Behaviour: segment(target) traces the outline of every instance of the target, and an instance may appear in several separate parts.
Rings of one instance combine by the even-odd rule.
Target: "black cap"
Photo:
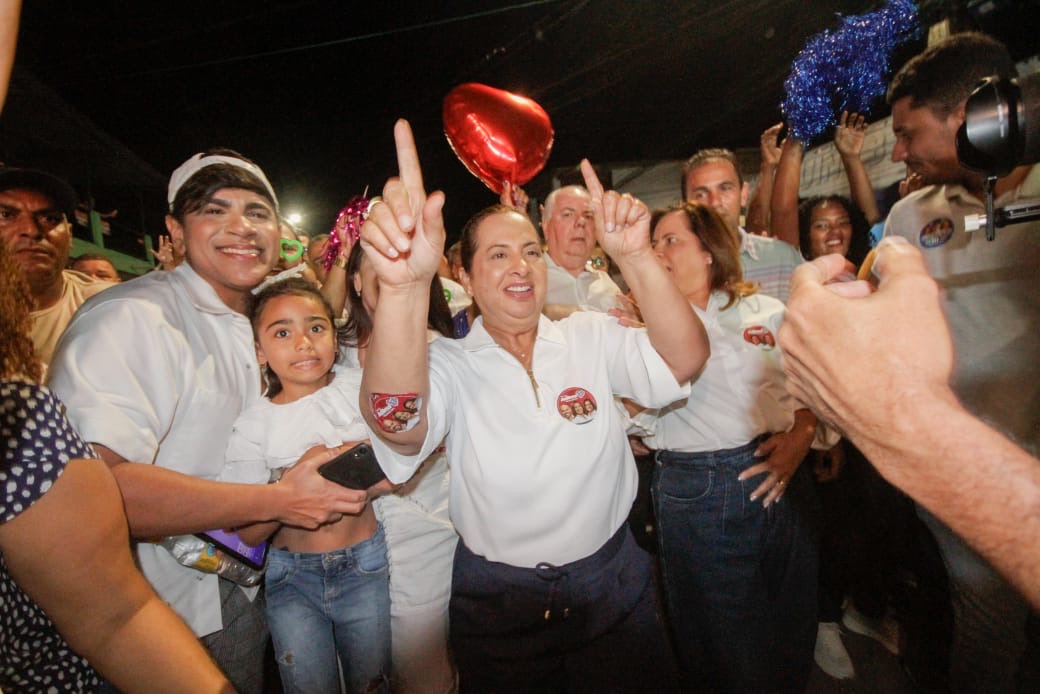
[[[65,214],[68,219],[72,220],[78,200],[77,194],[71,186],[63,180],[46,172],[32,169],[1,167],[0,172],[0,191],[4,191],[18,188],[38,191],[48,196]]]

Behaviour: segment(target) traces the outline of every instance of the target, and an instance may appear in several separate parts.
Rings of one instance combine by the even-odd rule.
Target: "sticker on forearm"
[[[379,427],[389,433],[398,433],[410,430],[420,422],[419,412],[422,402],[417,393],[389,394],[374,393],[370,396],[372,405],[373,414]]]

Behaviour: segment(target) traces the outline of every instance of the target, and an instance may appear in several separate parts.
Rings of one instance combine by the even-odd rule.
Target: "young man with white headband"
[[[188,622],[240,693],[262,691],[262,658],[267,636],[261,600],[254,600],[255,590],[241,589],[222,578],[180,565],[166,549],[148,540],[269,520],[309,528],[363,509],[367,495],[327,482],[315,468],[332,457],[331,451],[310,452],[275,485],[244,485],[216,482],[234,420],[260,395],[261,383],[250,324],[245,315],[252,289],[264,279],[280,255],[277,198],[266,176],[255,164],[226,149],[193,156],[174,172],[169,183],[167,229],[175,242],[183,240],[186,261],[171,272],[155,272],[123,284],[83,305],[56,349],[49,384],[67,406],[74,426],[110,466],[121,488],[142,571],[160,595]]]

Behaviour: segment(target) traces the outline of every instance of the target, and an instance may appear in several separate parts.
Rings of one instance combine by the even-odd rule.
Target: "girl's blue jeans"
[[[338,694],[341,685],[336,656],[341,664],[347,692],[370,691],[388,692],[391,655],[390,608],[388,570],[384,532],[381,524],[372,537],[350,547],[325,553],[298,553],[271,548],[265,579],[268,621],[285,692],[297,692]]]

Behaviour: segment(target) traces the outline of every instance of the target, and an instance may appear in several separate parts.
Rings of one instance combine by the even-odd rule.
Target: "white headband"
[[[171,176],[168,187],[168,204],[171,210],[177,193],[190,178],[201,169],[212,164],[225,163],[248,171],[260,179],[277,207],[278,201],[272,186],[261,169],[253,163],[234,157],[219,155],[205,155],[200,153],[191,157],[175,170]]]

